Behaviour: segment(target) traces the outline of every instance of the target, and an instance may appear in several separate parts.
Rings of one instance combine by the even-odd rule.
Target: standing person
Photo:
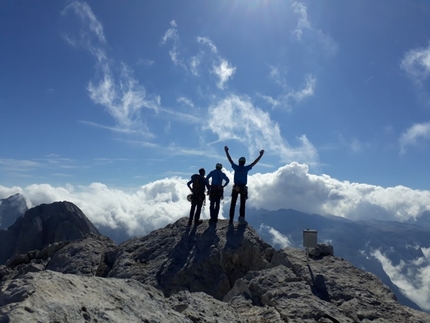
[[[210,192],[209,196],[210,200],[210,218],[209,222],[217,223],[219,211],[221,199],[223,199],[224,187],[228,185],[229,179],[223,171],[222,173],[222,167],[223,167],[221,163],[217,163],[215,169],[210,172],[206,178],[208,182],[211,178]],[[223,179],[225,183],[223,184]]]
[[[194,217],[194,224],[197,225],[201,224],[203,222],[200,218],[201,211],[203,204],[205,200],[205,187],[209,190],[209,186],[207,181],[204,176],[205,174],[205,168],[199,169],[199,174],[195,174],[191,176],[191,180],[187,184],[187,185],[193,194],[191,202],[191,206],[189,218],[188,225],[192,224]]]
[[[261,150],[259,156],[254,162],[249,165],[245,166],[246,161],[245,157],[239,157],[239,165],[235,164],[232,159],[229,153],[229,149],[226,145],[225,148],[226,156],[231,164],[234,171],[234,185],[232,191],[232,197],[230,209],[230,217],[229,224],[233,224],[235,208],[238,196],[240,193],[240,212],[238,220],[240,224],[246,224],[245,217],[245,204],[248,197],[247,179],[248,173],[259,161],[264,154],[264,150]]]

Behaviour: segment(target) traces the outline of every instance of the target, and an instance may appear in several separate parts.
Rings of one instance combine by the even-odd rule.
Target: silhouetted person
[[[228,185],[229,181],[228,177],[226,175],[222,170],[222,163],[217,163],[215,169],[210,172],[206,178],[207,182],[211,179],[209,199],[210,197],[210,222],[216,223],[218,219],[218,215],[219,213],[221,200],[224,196],[224,187]]]
[[[200,218],[201,211],[203,204],[205,200],[205,187],[209,190],[209,186],[204,176],[205,172],[204,168],[199,169],[199,174],[195,174],[191,176],[191,180],[187,184],[187,185],[193,194],[191,201],[191,206],[189,218],[188,225],[191,225],[194,218],[194,224],[197,225],[201,224],[203,222]]]
[[[248,173],[258,162],[264,154],[264,150],[261,150],[258,158],[253,162],[249,165],[245,166],[246,161],[245,157],[239,157],[239,165],[235,164],[232,159],[229,153],[229,149],[226,145],[225,148],[226,156],[231,164],[234,171],[234,185],[232,191],[232,197],[229,216],[230,216],[229,224],[233,223],[235,208],[238,196],[240,193],[240,210],[239,223],[246,224],[245,217],[245,206],[248,196],[247,179]]]

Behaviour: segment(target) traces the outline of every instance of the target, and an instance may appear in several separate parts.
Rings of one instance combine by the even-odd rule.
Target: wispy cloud
[[[171,21],[171,27],[167,30],[162,38],[161,44],[165,45],[168,41],[172,41],[172,46],[169,52],[172,62],[177,66],[183,67],[186,71],[190,71],[194,76],[199,77],[202,75],[202,61],[209,61],[211,68],[208,72],[217,75],[217,80],[216,85],[220,90],[224,90],[227,82],[232,78],[236,71],[236,67],[232,66],[232,64],[218,53],[218,50],[212,40],[207,37],[198,36],[196,40],[198,44],[209,47],[210,51],[209,53],[202,49],[195,54],[184,60],[180,58],[181,53],[179,43],[180,38],[177,29],[177,25],[175,21]],[[187,65],[183,62],[186,61]]]
[[[175,65],[184,67],[185,69],[185,66],[180,57],[179,50],[179,36],[177,30],[177,24],[175,20],[170,21],[170,28],[167,30],[162,38],[161,44],[163,45],[170,41],[172,42],[172,46],[170,50],[169,49],[169,54],[172,61]]]
[[[177,25],[174,19],[170,22],[170,26],[172,26],[167,30],[162,38],[162,39],[161,43],[164,44],[169,40],[175,40],[178,38],[177,31]]]
[[[11,171],[24,172],[31,170],[33,170],[42,166],[42,164],[38,162],[32,161],[34,160],[28,160],[8,159],[0,159],[0,167],[5,170],[9,172]]]
[[[400,153],[403,154],[406,152],[406,148],[409,146],[415,146],[419,143],[419,139],[429,140],[430,138],[430,122],[426,122],[428,123],[421,123],[415,124],[411,127],[401,134],[399,141],[400,147]]]
[[[270,242],[274,248],[281,248],[292,247],[293,245],[290,239],[289,238],[273,228],[273,227],[262,224],[263,225],[260,225],[259,231],[265,231],[269,233],[272,238]]]
[[[282,72],[278,68],[274,66],[270,66],[270,71],[269,75],[272,80],[282,89],[282,93],[275,98],[266,95],[260,94],[260,97],[275,108],[278,107],[283,109],[290,110],[293,104],[300,102],[310,97],[314,96],[317,81],[314,75],[310,75],[305,76],[305,80],[304,85],[301,89],[294,89],[290,87],[285,77]]]
[[[97,38],[100,43],[106,43],[106,39],[104,35],[103,27],[101,23],[94,14],[91,9],[89,5],[85,2],[73,1],[63,10],[63,14],[67,13],[70,10],[74,11],[89,28],[89,29]]]
[[[145,129],[141,132],[137,130],[135,130],[119,127],[112,127],[104,125],[99,124],[94,122],[82,120],[78,121],[83,124],[89,125],[95,127],[104,129],[115,132],[124,133],[140,133],[145,134],[145,135],[150,137],[154,137],[153,135],[149,133],[149,130]]]
[[[219,79],[217,83],[217,87],[220,89],[224,89],[226,83],[234,74],[236,70],[236,68],[232,66],[231,66],[229,62],[223,59],[222,58],[219,64],[220,65],[214,65],[213,68],[213,73],[217,75]]]
[[[63,10],[64,15],[71,11],[79,17],[82,23],[83,29],[78,36],[78,43],[91,53],[96,58],[97,64],[97,75],[102,75],[89,82],[87,89],[90,97],[93,102],[104,107],[113,118],[118,125],[114,127],[106,127],[104,128],[116,131],[142,133],[146,135],[151,135],[141,117],[141,110],[145,108],[157,111],[159,106],[159,97],[155,96],[151,97],[147,96],[145,88],[133,77],[133,70],[125,64],[120,64],[120,75],[116,77],[112,71],[113,60],[108,59],[106,52],[107,44],[102,25],[98,20],[87,3],[83,2],[74,1]],[[172,36],[169,34],[165,34],[166,39]]]
[[[209,116],[207,128],[218,136],[220,140],[236,140],[249,147],[249,152],[252,156],[264,148],[268,153],[275,154],[280,157],[283,161],[302,160],[313,162],[317,160],[318,156],[316,150],[304,135],[297,139],[302,144],[296,148],[292,148],[282,136],[279,126],[276,122],[272,121],[269,114],[258,108],[253,105],[249,98],[231,95],[208,109]]]
[[[303,32],[306,29],[311,29],[311,25],[308,19],[307,14],[307,7],[301,3],[297,2],[296,1],[293,5],[293,9],[295,13],[299,16],[296,28],[293,32],[294,33],[292,34],[296,36],[298,40],[302,40]]]
[[[400,66],[407,74],[413,81],[420,85],[426,79],[430,76],[430,45],[426,48],[421,48],[413,49],[407,52],[400,63]]]
[[[308,20],[307,7],[302,3],[298,2],[294,2],[293,6],[293,11],[297,16],[298,18],[296,27],[292,33],[293,36],[300,42],[304,41],[304,39],[311,41],[311,44],[316,44],[323,54],[329,57],[333,56],[337,53],[338,49],[338,45],[330,36],[326,34],[322,31],[313,27],[309,19]]]
[[[218,52],[217,48],[214,44],[209,38],[205,37],[197,37],[198,44],[199,43],[208,45],[212,52],[216,54]]]
[[[177,99],[177,102],[182,103],[191,107],[194,108],[194,103],[189,98],[183,97],[181,97]]]

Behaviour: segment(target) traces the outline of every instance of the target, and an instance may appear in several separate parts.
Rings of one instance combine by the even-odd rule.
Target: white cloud
[[[178,38],[177,31],[177,25],[175,21],[173,19],[170,23],[171,27],[165,33],[162,39],[162,42],[160,43],[165,44],[168,40],[172,39],[175,40]]]
[[[15,193],[20,193],[27,197],[33,206],[45,203],[51,203],[55,201],[70,201],[78,206],[96,226],[101,225],[115,228],[119,226],[125,228],[129,236],[143,235],[147,234],[153,230],[164,226],[188,214],[190,204],[185,198],[189,192],[186,186],[186,180],[176,177],[150,183],[132,192],[109,188],[105,185],[100,183],[94,183],[88,186],[75,186],[56,187],[46,184],[36,184],[23,188],[16,187],[10,188],[0,186],[0,196],[9,196]]]
[[[249,149],[250,156],[256,154],[262,149],[279,156],[284,162],[296,160],[310,162],[315,162],[318,157],[316,150],[306,137],[305,134],[298,138],[301,145],[296,148],[291,147],[286,140],[282,137],[279,125],[271,119],[268,113],[254,106],[252,102],[246,97],[241,97],[233,95],[222,100],[215,105],[210,107],[208,111],[209,116],[207,128],[217,135],[220,140],[236,140],[246,145]]]
[[[220,89],[224,89],[225,84],[234,74],[236,70],[236,68],[232,66],[231,66],[229,62],[223,59],[221,59],[219,65],[214,65],[213,68],[213,73],[217,75],[219,79],[217,83],[217,87]]]
[[[96,103],[105,107],[110,114],[124,131],[134,131],[138,130],[145,134],[147,130],[141,119],[141,109],[146,108],[158,111],[159,105],[159,98],[157,97],[147,99],[145,88],[132,76],[133,71],[124,64],[121,65],[121,73],[117,82],[116,81],[106,61],[102,68],[103,73],[103,77],[96,82],[90,82],[87,88],[91,99]]]
[[[272,210],[284,208],[290,208],[309,213],[324,214],[331,214],[355,220],[362,219],[375,219],[405,221],[412,218],[417,218],[425,211],[429,209],[430,201],[430,191],[413,190],[402,186],[384,188],[379,186],[341,181],[334,179],[327,175],[310,175],[308,166],[294,162],[288,165],[281,167],[273,173],[257,174],[249,177],[249,184],[252,191],[252,198],[247,202],[250,206]]]
[[[216,54],[217,53],[217,49],[216,47],[210,39],[206,37],[197,37],[197,39],[198,43],[205,44],[209,46],[212,52]]]
[[[201,75],[199,73],[199,67],[201,63],[201,59],[199,55],[198,55],[191,57],[189,62],[190,70],[193,75],[197,76]]]
[[[98,71],[97,76],[94,81],[89,82],[87,89],[90,97],[94,103],[102,105],[113,118],[118,125],[114,127],[97,125],[109,129],[124,132],[136,132],[151,136],[145,124],[141,119],[141,111],[143,107],[157,111],[159,104],[159,97],[148,98],[145,89],[133,76],[133,71],[125,64],[121,64],[120,69],[120,74],[117,78],[112,71],[111,65],[113,64],[112,60],[108,59],[105,48],[108,46],[104,36],[103,27],[94,14],[88,4],[79,2],[73,2],[64,9],[63,15],[71,10],[80,18],[83,24],[83,29],[79,34],[80,44],[96,58]],[[96,125],[98,124],[91,122],[87,124]]]
[[[0,167],[5,170],[8,171],[20,171],[18,172],[32,170],[41,166],[41,164],[32,160],[27,160],[7,159],[0,159]]]
[[[286,94],[287,98],[292,98],[294,101],[299,102],[306,98],[314,95],[314,92],[316,84],[316,79],[313,75],[308,75],[305,80],[305,85],[301,90],[295,91],[291,91]]]
[[[315,76],[309,74],[305,78],[305,83],[302,88],[297,90],[290,87],[287,82],[286,79],[279,70],[279,68],[270,65],[270,77],[276,84],[282,88],[283,92],[275,98],[268,96],[264,95],[260,95],[263,99],[274,107],[281,107],[290,111],[292,104],[300,102],[310,97],[314,96],[317,81]]]
[[[172,42],[172,46],[170,50],[169,51],[169,55],[172,61],[176,66],[180,66],[184,68],[186,68],[186,67],[183,63],[181,57],[180,59],[179,46],[179,36],[177,30],[177,25],[176,21],[172,20],[170,23],[171,27],[167,30],[162,38],[161,44],[165,45],[167,41],[171,41]]]
[[[262,224],[261,223],[259,230],[262,231],[267,231],[272,237],[272,238],[270,242],[273,247],[277,248],[281,248],[292,247],[293,245],[290,239],[272,227]]]
[[[293,11],[298,17],[298,21],[295,29],[291,34],[300,42],[304,41],[305,35],[307,40],[311,44],[316,44],[320,52],[324,54],[329,57],[333,56],[337,53],[338,49],[338,45],[331,37],[320,30],[314,29],[309,20],[307,12],[307,7],[303,4],[296,1],[293,5]]]
[[[188,106],[192,108],[194,108],[194,103],[189,98],[183,97],[181,97],[177,99],[177,102],[182,103],[183,103]]]
[[[430,257],[420,258],[420,262],[412,261],[410,265],[402,260],[398,265],[393,265],[389,258],[379,250],[372,251],[372,256],[376,258],[381,264],[384,270],[394,284],[401,289],[404,294],[424,310],[429,311],[430,309]],[[418,263],[420,263],[419,268],[416,268]]]
[[[87,24],[90,30],[97,38],[100,43],[106,43],[106,39],[104,35],[103,27],[99,20],[96,17],[88,4],[84,2],[74,1],[65,8],[62,13],[65,14],[70,10],[74,11],[76,15],[78,15],[85,24]]]
[[[413,190],[405,187],[382,187],[336,180],[326,175],[309,175],[308,166],[292,162],[271,173],[264,174],[251,172],[248,180],[250,195],[247,206],[272,210],[289,208],[312,214],[333,214],[354,220],[374,218],[403,221],[420,216],[430,206],[430,191]],[[126,228],[130,235],[145,235],[154,229],[162,227],[188,214],[190,205],[186,200],[188,189],[186,185],[188,179],[180,177],[169,177],[128,191],[109,187],[100,183],[94,183],[88,186],[71,186],[56,187],[46,184],[36,184],[25,187],[8,187],[0,186],[0,199],[6,198],[16,193],[20,193],[27,197],[33,206],[43,203],[66,200],[74,203],[83,210],[95,225],[121,226]],[[168,153],[177,154],[198,154],[207,156],[207,152],[200,150],[191,151],[173,146]],[[224,206],[229,207],[230,197],[227,193],[224,200]],[[232,180],[232,171],[226,170],[227,176]],[[203,217],[208,218],[208,207],[206,206]],[[430,250],[422,250],[425,255],[429,254]]]
[[[295,30],[294,30],[292,34],[296,36],[298,40],[302,40],[303,30],[306,29],[311,29],[311,25],[308,19],[307,12],[307,7],[301,3],[295,2],[293,5],[294,13],[295,13],[299,16],[297,25]]]
[[[420,48],[411,50],[406,53],[400,64],[400,66],[408,75],[411,79],[419,84],[430,76],[430,45],[426,48]]]
[[[399,141],[400,145],[400,151],[401,153],[405,153],[408,146],[412,146],[417,145],[419,139],[421,138],[426,140],[430,139],[430,122],[426,122],[428,123],[423,123],[415,124],[411,127],[401,134]]]

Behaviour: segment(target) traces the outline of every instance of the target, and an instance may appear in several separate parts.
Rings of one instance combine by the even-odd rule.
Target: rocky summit
[[[430,315],[399,304],[393,293],[374,275],[363,271],[353,266],[347,261],[333,255],[333,249],[328,246],[318,246],[309,258],[303,249],[286,248],[278,251],[262,240],[250,225],[229,225],[227,220],[220,220],[215,225],[205,221],[200,226],[187,226],[188,219],[183,218],[144,237],[135,238],[118,245],[108,238],[94,232],[88,232],[85,236],[75,239],[76,235],[62,232],[61,239],[12,256],[0,268],[0,322],[247,322],[430,322]],[[67,225],[55,225],[76,232],[74,225],[82,225],[82,214],[76,211],[77,221],[67,218]]]

